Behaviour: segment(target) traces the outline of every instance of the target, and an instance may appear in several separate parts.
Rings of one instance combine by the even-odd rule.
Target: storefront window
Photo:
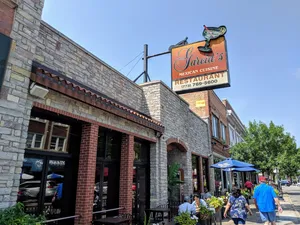
[[[142,143],[138,142],[136,142],[134,143],[135,159],[133,159],[137,162],[147,162],[148,158],[149,150],[144,147]]]
[[[69,133],[70,126],[65,124],[57,123],[52,121],[35,118],[31,118],[29,125],[26,146],[29,149],[39,149],[63,152],[67,152],[67,144]]]
[[[192,165],[193,181],[193,191],[196,192],[200,192],[200,174],[199,163],[200,157],[195,155],[192,155]]]
[[[150,202],[149,194],[150,196],[149,189],[150,181],[149,176],[150,178],[149,171],[149,155],[150,151],[148,142],[139,141],[135,140],[134,146],[135,156],[133,170],[132,197],[133,205],[132,212],[133,222],[136,224],[142,224],[144,219],[144,215],[145,209],[149,207],[149,200]]]
[[[222,180],[221,169],[214,169],[215,183],[215,188],[217,191],[221,191],[222,189]],[[219,158],[214,157],[214,164],[219,163],[217,162],[223,161]]]
[[[206,158],[202,158],[202,162],[203,176],[203,185],[204,189],[210,190],[209,189],[209,179],[208,168],[209,170],[208,165],[208,159]]]
[[[117,208],[119,204],[119,191],[120,169],[120,163],[121,141],[121,133],[110,130],[104,128],[100,128],[99,131],[97,151],[97,160],[95,181],[94,192],[94,211],[97,211],[114,208]],[[112,216],[117,212],[115,212],[106,214]]]
[[[214,114],[212,117],[212,136],[218,139],[219,139],[219,120]]]

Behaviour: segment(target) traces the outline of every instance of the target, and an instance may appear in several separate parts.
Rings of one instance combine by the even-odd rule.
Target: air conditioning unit
[[[47,94],[48,94],[49,90],[43,87],[36,84],[37,83],[32,83],[30,87],[30,94],[36,97],[44,99]]]

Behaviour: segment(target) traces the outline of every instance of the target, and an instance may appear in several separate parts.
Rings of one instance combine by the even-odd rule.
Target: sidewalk
[[[294,205],[292,203],[290,196],[286,194],[284,194],[283,199],[280,199],[280,203],[283,209],[283,213],[279,214],[278,212],[276,213],[277,217],[276,224],[279,225],[285,225],[300,224],[300,214],[294,209]],[[249,214],[246,224],[249,225],[259,224],[263,224],[260,218],[259,213],[256,209],[253,203],[253,200],[250,200],[250,206],[253,213],[252,217]],[[228,219],[226,219],[222,221],[222,225],[234,225],[233,221]]]

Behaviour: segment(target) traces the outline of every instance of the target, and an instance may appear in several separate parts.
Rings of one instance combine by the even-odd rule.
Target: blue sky
[[[226,25],[228,30],[226,35],[231,79],[231,87],[216,90],[219,97],[228,99],[245,125],[252,120],[260,120],[267,123],[272,119],[276,125],[284,125],[285,129],[297,138],[298,147],[300,144],[300,134],[299,103],[300,93],[299,89],[300,81],[300,25],[299,0],[284,1],[280,0],[226,0],[211,0],[207,1],[191,0],[187,1],[171,0],[153,0],[149,1],[133,0],[87,0],[83,1],[77,0],[45,0],[43,19],[51,25],[118,70],[122,68],[137,55],[142,52],[144,43],[149,45],[149,54],[156,54],[167,50],[169,46],[178,42],[187,36],[190,43],[204,39],[202,35],[203,25],[212,26]],[[170,55],[150,59],[149,68],[149,73],[152,80],[162,80],[170,87]],[[142,71],[142,59],[129,74],[136,60],[120,71],[131,79],[136,78]]]

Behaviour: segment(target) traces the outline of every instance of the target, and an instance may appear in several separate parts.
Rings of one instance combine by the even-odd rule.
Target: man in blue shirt
[[[262,221],[266,223],[264,224],[269,224],[270,221],[272,225],[275,225],[276,216],[275,207],[276,209],[275,202],[278,206],[278,211],[282,213],[282,207],[281,209],[280,203],[273,188],[269,185],[267,185],[267,181],[265,177],[260,177],[260,183],[261,183],[255,190],[253,198],[254,198],[254,203],[257,209],[259,210]]]
[[[194,214],[196,213],[196,209],[194,205],[190,204],[190,198],[189,196],[185,196],[184,199],[184,203],[179,206],[178,214],[179,213],[180,214],[186,212],[191,213],[189,214]]]

